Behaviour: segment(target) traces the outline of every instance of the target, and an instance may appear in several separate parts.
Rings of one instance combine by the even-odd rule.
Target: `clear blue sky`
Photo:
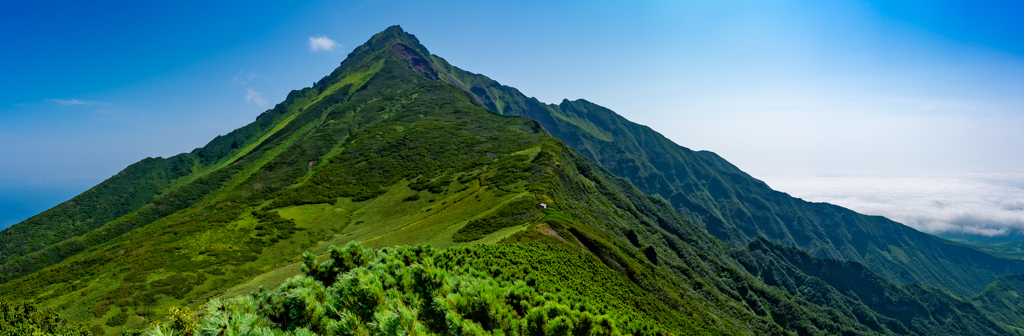
[[[464,69],[483,74],[546,102],[583,98],[608,107],[634,121],[650,126],[685,147],[715,151],[755,176],[873,173],[888,175],[1024,173],[1024,19],[1024,6],[1017,2],[892,1],[656,2],[447,1],[199,2],[68,2],[7,0],[0,7],[0,227],[8,226],[73,196],[144,157],[184,153],[253,120],[258,113],[281,101],[290,90],[308,86],[330,72],[353,48],[389,25],[399,24],[435,53]],[[338,44],[332,50],[311,50],[310,40],[322,36]]]

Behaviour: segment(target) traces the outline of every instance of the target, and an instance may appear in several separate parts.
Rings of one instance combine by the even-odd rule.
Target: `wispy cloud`
[[[63,100],[65,99],[58,99],[48,99],[45,101],[57,104],[63,106],[72,106],[76,105],[95,106],[109,106],[109,104],[104,102],[98,101],[86,101],[75,99]]]
[[[337,48],[340,49],[341,45],[335,41],[330,39],[324,35],[314,36],[309,37],[309,50],[315,53],[322,51],[333,51]]]
[[[233,77],[232,83],[237,83],[243,85],[247,84],[254,79],[260,78],[255,73],[250,71],[247,75],[244,70],[241,70],[238,75]]]
[[[247,88],[246,100],[247,104],[249,102],[255,103],[260,106],[266,106],[267,102],[266,98],[261,97],[260,93],[251,88]]]
[[[975,235],[993,237],[1017,234],[1024,230],[1024,175],[970,175],[927,177],[830,176],[826,177],[769,176],[763,179],[775,189],[809,201],[826,202],[846,207],[865,214],[884,216],[924,232],[942,234]]]

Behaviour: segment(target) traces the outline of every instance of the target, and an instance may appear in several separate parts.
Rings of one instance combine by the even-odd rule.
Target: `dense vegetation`
[[[0,336],[48,335],[84,336],[88,336],[92,334],[80,324],[68,320],[51,309],[41,308],[34,304],[26,302],[18,304],[13,304],[0,297]]]
[[[53,245],[46,248],[0,265],[0,283],[15,279],[37,271],[75,255],[89,248],[108,241],[134,229],[147,225],[159,219],[193,205],[218,188],[237,171],[236,167],[227,167],[211,173],[157,198],[139,210],[112,221],[103,226],[77,237]]]
[[[468,72],[450,65],[440,57],[431,56],[440,78],[471,93],[488,109],[506,115],[520,115],[538,121],[547,132],[619,176],[627,178],[641,190],[669,201],[675,209],[732,247],[741,248],[751,239],[759,237],[803,249],[818,257],[849,260],[863,263],[888,280],[898,283],[920,283],[941,288],[960,295],[972,296],[1001,275],[1024,273],[1024,261],[1003,259],[917,231],[883,217],[862,215],[845,208],[823,203],[810,203],[771,189],[768,185],[747,174],[712,152],[691,150],[678,145],[648,127],[633,123],[612,111],[585,100],[563,101],[558,104],[546,104],[481,75]]]
[[[17,300],[38,298],[78,319],[88,319],[107,334],[164,316],[171,305],[209,298],[252,277],[291,263],[294,255],[327,239],[367,239],[378,235],[377,231],[337,236],[350,222],[356,231],[365,227],[355,213],[371,199],[391,199],[380,194],[414,177],[425,180],[430,193],[417,201],[405,202],[413,214],[428,218],[428,222],[449,226],[479,215],[522,193],[523,181],[508,182],[507,173],[488,166],[503,167],[508,160],[497,159],[531,147],[544,133],[530,120],[492,114],[475,106],[466,93],[438,82],[415,83],[391,54],[381,54],[382,62],[371,60],[366,67],[355,67],[354,81],[316,95],[294,98],[305,105],[294,108],[267,132],[233,149],[219,167],[159,197],[156,201],[83,236],[51,247],[60,258],[27,259],[23,272],[4,273],[13,280],[0,288],[0,295]],[[343,196],[345,201],[325,210],[344,222],[303,222],[304,216],[321,214],[283,205],[281,199],[324,185],[331,205]],[[351,184],[371,192],[362,198],[344,191]],[[449,206],[451,196],[465,199],[459,207]],[[405,225],[409,220],[395,215],[393,225]],[[463,135],[459,141],[451,141],[450,133]],[[344,179],[324,184],[320,179]],[[420,209],[443,206],[428,213]],[[377,71],[366,77],[364,70]],[[58,266],[44,268],[54,261]],[[344,95],[337,90],[352,90]]]
[[[972,300],[978,307],[982,309],[995,321],[999,323],[1004,327],[1019,334],[1024,334],[1024,275],[1020,274],[1002,277],[988,286]]]
[[[156,325],[148,335],[162,335],[171,330],[185,334],[208,335],[238,335],[254,332],[265,335],[428,335],[622,335],[621,330],[634,335],[660,335],[660,330],[606,313],[599,306],[559,293],[541,293],[524,281],[508,277],[496,278],[490,275],[501,270],[482,270],[466,264],[451,262],[452,255],[465,254],[466,250],[437,251],[424,246],[398,247],[375,251],[366,249],[356,244],[350,244],[343,249],[331,247],[328,261],[318,263],[310,253],[304,256],[303,275],[291,278],[274,291],[261,290],[226,301],[214,300],[208,303],[204,314],[196,321],[171,321],[167,327]]]
[[[457,242],[467,242],[476,240],[484,237],[489,234],[505,228],[528,223],[544,214],[539,210],[535,209],[536,199],[531,197],[527,197],[510,202],[488,216],[470,221],[453,235],[453,240]]]
[[[1024,240],[1013,240],[1011,241],[990,243],[988,242],[975,241],[965,242],[964,243],[982,251],[998,256],[1011,259],[1024,259]]]
[[[232,156],[251,150],[260,137],[265,136],[278,124],[286,123],[287,113],[296,111],[297,105],[308,99],[311,89],[290,92],[286,101],[260,115],[255,122],[223,136],[219,136],[202,148],[168,158],[148,158],[130,166],[121,172],[78,196],[38,215],[0,232],[0,284],[59,262],[89,247],[150,223],[159,218],[192,205],[220,186],[222,182],[240,168],[228,165]]]
[[[991,335],[1008,334],[1004,329],[986,317],[983,311],[968,301],[939,290],[918,284],[896,285],[888,282],[859,263],[816,258],[794,248],[787,247],[759,238],[750,242],[744,250],[748,254],[737,258],[748,271],[759,276],[764,282],[821,305],[841,310],[876,329],[885,329],[900,334],[940,335],[962,333],[977,335]]]
[[[0,265],[9,261],[36,251],[74,236],[86,233],[103,225],[112,220],[134,211],[150,203],[174,180],[191,172],[195,158],[189,154],[182,154],[169,158],[148,158],[134,164],[89,190],[51,209],[15,225],[0,232]]]
[[[660,196],[652,196],[589,158],[543,132],[554,121],[497,115],[479,105],[499,110],[518,104],[460,82],[432,56],[411,36],[393,26],[356,49],[336,71],[309,88],[293,92],[286,101],[238,132],[216,139],[203,149],[190,174],[182,176],[151,202],[79,237],[37,251],[35,255],[55,252],[58,258],[38,258],[0,285],[0,296],[16,302],[35,300],[89,326],[95,334],[131,333],[162,320],[150,333],[261,334],[399,333],[567,333],[689,334],[724,335],[783,335],[1002,334],[1008,331],[970,302],[926,285],[898,285],[858,262],[818,259],[802,251],[759,239],[738,247],[723,243]],[[604,139],[618,138],[592,122],[586,133]],[[743,173],[721,160],[714,165],[734,178]],[[199,320],[192,318],[192,309],[206,312]],[[355,241],[374,250],[347,244]],[[533,207],[543,201],[549,209]]]

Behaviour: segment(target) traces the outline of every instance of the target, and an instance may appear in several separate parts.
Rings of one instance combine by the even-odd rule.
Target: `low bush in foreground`
[[[31,303],[12,304],[0,297],[0,336],[47,335],[86,336],[92,335],[85,327],[67,320],[51,309],[40,308]]]
[[[662,334],[655,330],[623,330],[620,321],[597,310],[587,303],[548,293],[541,293],[522,281],[497,281],[486,272],[465,266],[441,267],[445,253],[423,246],[369,250],[355,243],[342,248],[332,247],[329,260],[317,262],[312,254],[304,254],[304,274],[291,278],[275,290],[259,290],[249,295],[223,301],[217,300],[209,302],[200,318],[190,314],[172,314],[169,324],[153,326],[147,335],[402,335],[620,335],[626,333]]]

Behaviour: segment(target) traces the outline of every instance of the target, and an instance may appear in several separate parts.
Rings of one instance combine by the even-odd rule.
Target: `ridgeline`
[[[1003,275],[1021,273],[1021,262],[997,257],[935,238],[882,218],[864,216],[836,206],[803,202],[771,189],[710,152],[692,152],[597,105],[581,100],[548,106],[485,77],[460,70],[428,52],[416,38],[394,25],[355,49],[337,69],[310,87],[295,91],[252,123],[215,139],[202,148],[167,159],[147,159],[64,204],[0,232],[0,295],[9,302],[35,301],[87,326],[92,334],[147,333],[305,335],[433,334],[636,335],[1015,335],[1020,313],[994,300],[1018,285],[1004,278],[973,301],[964,298]]]

